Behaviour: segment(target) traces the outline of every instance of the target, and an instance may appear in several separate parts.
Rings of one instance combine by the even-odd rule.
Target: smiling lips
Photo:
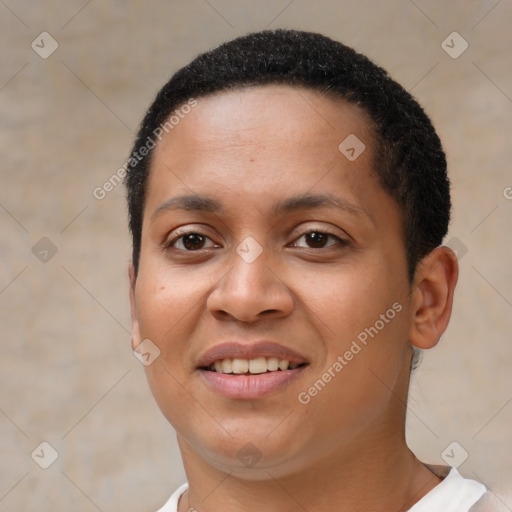
[[[281,345],[267,341],[260,341],[252,344],[232,342],[220,344],[207,351],[198,361],[198,369],[209,386],[215,391],[228,398],[235,399],[252,399],[259,398],[283,387],[300,374],[308,364],[305,358],[296,352]]]
[[[260,374],[269,371],[283,371],[289,369],[294,369],[300,366],[296,363],[291,363],[285,359],[280,359],[276,357],[259,357],[253,359],[229,358],[217,360],[207,368],[207,370],[227,374]]]

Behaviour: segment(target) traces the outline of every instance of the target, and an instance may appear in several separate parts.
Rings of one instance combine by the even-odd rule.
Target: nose
[[[251,262],[246,261],[237,252],[233,255],[231,266],[211,292],[207,300],[207,307],[211,314],[220,320],[253,323],[263,320],[283,318],[287,316],[292,312],[294,305],[293,295],[282,279],[278,276],[278,270],[272,267],[272,262],[264,250],[257,259]]]

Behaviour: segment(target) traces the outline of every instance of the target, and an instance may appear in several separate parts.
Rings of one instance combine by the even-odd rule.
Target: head
[[[181,446],[219,468],[231,469],[244,445],[258,446],[263,454],[262,467],[273,467],[279,475],[324,456],[335,444],[342,451],[358,432],[370,432],[385,419],[403,426],[412,350],[433,347],[448,324],[458,266],[453,251],[440,246],[449,224],[450,198],[444,151],[431,122],[417,102],[382,69],[347,46],[317,34],[280,30],[256,33],[231,41],[199,57],[176,73],[159,92],[140,126],[126,180],[133,250],[130,272],[134,347],[149,338],[161,355],[145,369],[158,405],[177,430]],[[281,389],[258,398],[220,395],[211,388],[210,351],[219,359],[229,359],[221,345],[234,339],[239,345],[265,339],[294,351],[300,371]],[[294,413],[278,434],[268,437],[286,414]],[[240,471],[259,477],[239,460]],[[339,406],[341,414],[332,414],[331,406]]]

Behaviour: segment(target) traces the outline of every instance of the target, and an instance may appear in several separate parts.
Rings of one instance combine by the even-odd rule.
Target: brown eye
[[[346,245],[345,241],[334,235],[325,232],[317,231],[310,231],[300,236],[294,244],[295,246],[300,247],[320,249],[336,245]],[[302,239],[304,242],[299,243]]]
[[[190,233],[183,236],[183,246],[188,250],[201,249],[204,245],[205,241],[205,237],[199,234],[195,233]]]
[[[169,241],[166,245],[167,248],[190,252],[200,250],[205,248],[214,246],[214,245],[210,238],[202,234],[194,232],[189,232],[176,237]],[[210,246],[206,245],[210,242]]]
[[[324,247],[329,237],[330,236],[325,233],[317,232],[311,232],[305,235],[306,242],[310,245],[310,246],[315,248]]]

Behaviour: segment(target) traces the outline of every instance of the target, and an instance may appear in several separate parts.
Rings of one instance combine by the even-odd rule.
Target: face
[[[372,170],[372,132],[365,114],[355,106],[303,89],[280,86],[264,86],[205,97],[163,138],[154,152],[144,211],[140,263],[137,276],[132,282],[133,347],[148,338],[161,353],[146,369],[149,384],[161,410],[176,430],[181,447],[214,467],[254,478],[284,475],[320,461],[337,452],[346,454],[360,443],[369,443],[403,429],[403,408],[409,377],[410,294],[400,212],[394,200],[384,192]]]

